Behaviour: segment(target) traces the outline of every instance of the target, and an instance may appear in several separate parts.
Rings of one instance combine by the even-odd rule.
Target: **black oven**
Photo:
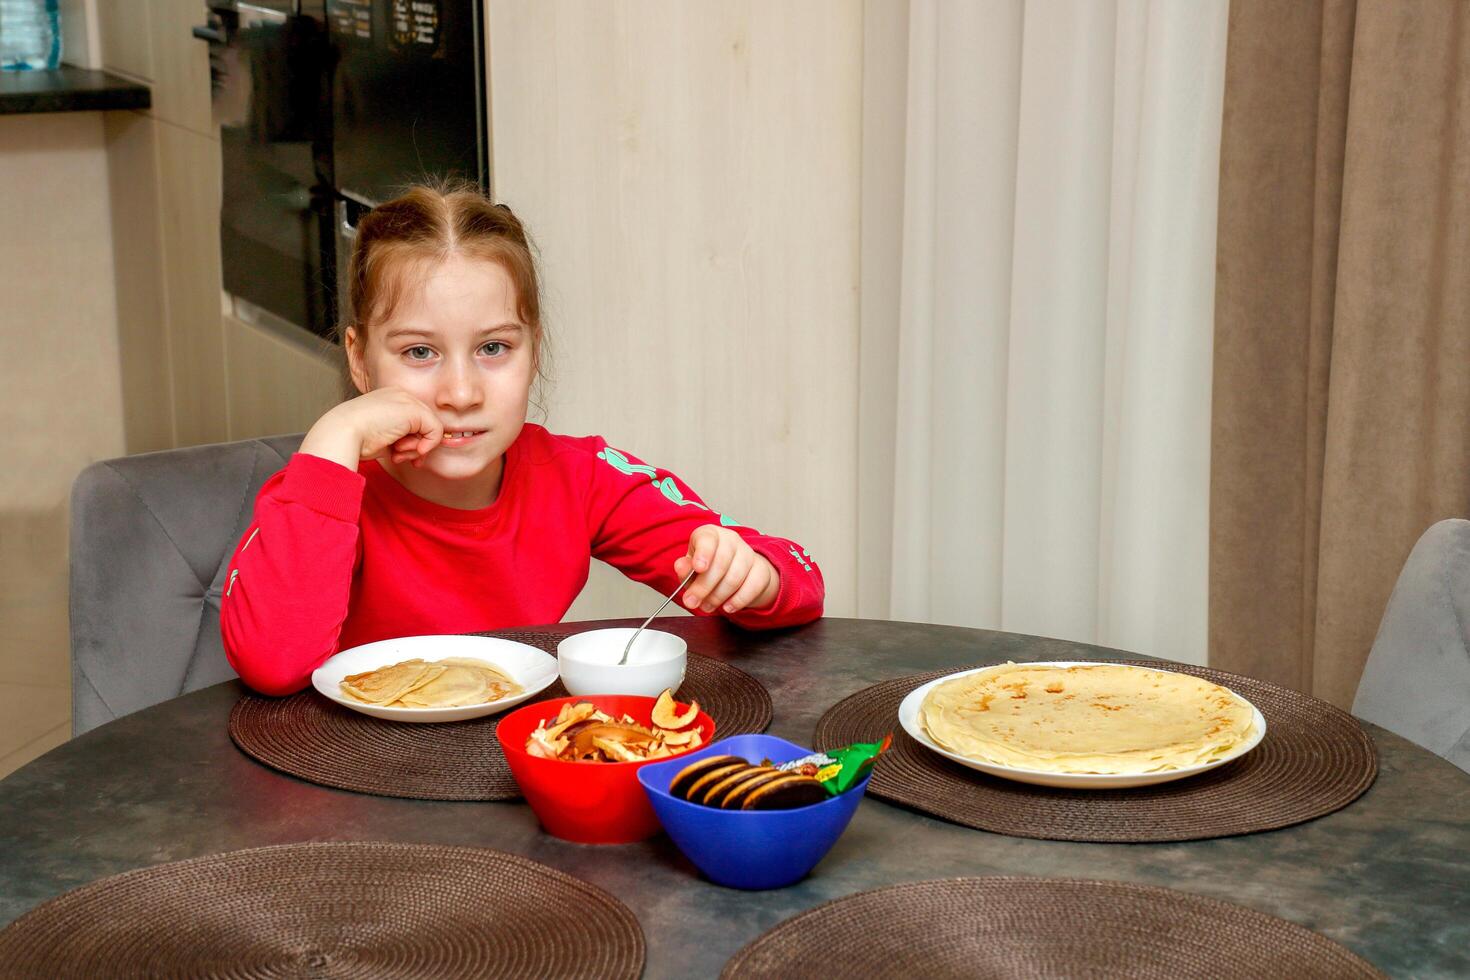
[[[214,117],[219,124],[223,162],[221,233],[224,286],[240,318],[262,325],[330,337],[339,316],[340,280],[359,214],[425,177],[463,177],[490,186],[481,0],[258,0],[252,3],[209,0],[210,24],[195,33],[211,42]]]

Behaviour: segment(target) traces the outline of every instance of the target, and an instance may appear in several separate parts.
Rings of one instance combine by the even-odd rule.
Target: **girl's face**
[[[487,506],[498,490],[504,453],[523,429],[536,363],[531,327],[520,321],[514,283],[501,264],[489,260],[453,255],[444,261],[408,270],[416,282],[404,292],[390,318],[367,329],[365,342],[359,332],[349,329],[347,339],[352,379],[360,392],[396,385],[436,411],[446,429],[444,442],[426,455],[420,467],[382,462],[407,487],[425,498],[458,506]]]

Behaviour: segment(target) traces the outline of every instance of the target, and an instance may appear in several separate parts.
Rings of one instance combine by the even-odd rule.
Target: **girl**
[[[746,628],[772,628],[806,623],[822,615],[824,584],[818,567],[799,546],[740,525],[710,509],[675,476],[610,447],[601,437],[561,437],[525,420],[531,386],[540,369],[543,338],[536,269],[524,230],[514,214],[470,188],[415,188],[362,218],[349,268],[352,321],[340,334],[351,380],[360,394],[328,411],[314,424],[284,469],[266,482],[255,502],[254,519],[234,555],[220,611],[228,661],[250,687],[278,696],[305,688],[312,670],[341,649],[395,636],[482,631],[559,621],[585,584],[593,556],[667,595],[692,568],[697,573],[681,599],[695,614],[719,614]]]

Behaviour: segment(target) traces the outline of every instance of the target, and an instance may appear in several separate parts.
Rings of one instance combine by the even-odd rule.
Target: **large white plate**
[[[497,713],[524,701],[550,686],[558,677],[556,660],[546,652],[526,644],[498,638],[452,635],[427,635],[397,638],[374,642],[342,651],[329,659],[313,672],[311,680],[316,690],[340,705],[374,717],[403,722],[443,722],[464,720]],[[371,705],[348,699],[341,694],[340,682],[346,676],[417,658],[432,662],[450,657],[468,657],[486,661],[508,674],[523,689],[520,693],[492,702],[456,707],[434,708],[411,708]]]
[[[905,697],[899,708],[899,721],[904,730],[924,747],[960,764],[991,775],[1031,784],[1076,789],[1118,789],[1157,784],[1191,776],[1219,767],[1245,754],[1259,744],[1266,731],[1266,722],[1259,710],[1245,698],[1240,698],[1251,706],[1254,717],[1254,728],[1252,736],[1225,756],[1210,762],[1186,768],[1134,774],[1087,774],[1050,772],[1010,767],[977,761],[948,751],[931,740],[919,722],[919,709],[927,693],[939,684],[957,677],[980,673],[1003,665],[997,664],[947,675],[922,685]],[[1062,667],[1099,665],[1126,666],[1104,662],[1051,661],[1025,664],[1021,666],[1049,666]],[[1174,673],[1160,668],[1148,667],[1143,669]]]

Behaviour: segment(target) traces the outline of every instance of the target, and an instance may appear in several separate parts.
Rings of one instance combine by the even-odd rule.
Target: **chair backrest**
[[[1389,601],[1354,701],[1353,712],[1442,756],[1470,772],[1470,646],[1467,642],[1467,626],[1470,622],[1470,520],[1440,520],[1423,533],[1406,562]]]
[[[265,481],[282,467],[304,437],[299,434],[138,455],[92,463],[74,482],[71,501],[70,600],[74,735],[160,701],[236,676],[224,657],[219,622],[219,605],[228,559],[252,518],[254,497]]]

